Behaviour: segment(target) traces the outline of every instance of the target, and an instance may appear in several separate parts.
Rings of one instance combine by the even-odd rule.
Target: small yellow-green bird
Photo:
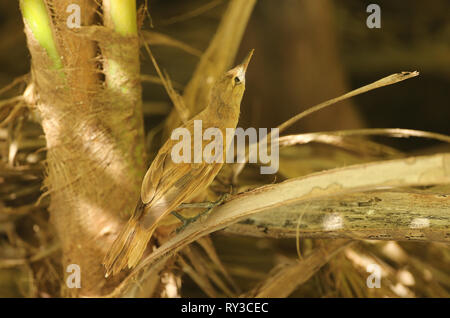
[[[141,195],[133,214],[122,231],[112,245],[105,257],[103,263],[106,268],[106,276],[115,275],[127,266],[132,269],[139,262],[154,231],[162,219],[173,211],[181,204],[193,198],[207,188],[215,178],[224,163],[204,160],[199,163],[174,163],[171,154],[173,146],[179,142],[170,138],[161,148],[144,177],[141,189]],[[253,49],[247,56],[242,63],[225,73],[216,83],[211,92],[211,97],[208,105],[204,110],[181,127],[187,129],[193,137],[194,133],[194,121],[202,120],[203,131],[212,126],[221,130],[223,136],[227,136],[226,128],[236,129],[239,117],[241,101],[245,90],[245,75],[248,65],[253,54]],[[222,143],[223,156],[226,156],[226,152],[230,144],[227,137],[227,142]],[[190,150],[194,150],[193,143]]]

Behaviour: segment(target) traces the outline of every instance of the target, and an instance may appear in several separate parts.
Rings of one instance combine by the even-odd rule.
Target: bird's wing
[[[172,211],[195,194],[204,189],[210,184],[219,171],[222,165],[221,163],[207,163],[208,160],[203,160],[199,163],[176,163],[172,161],[171,152],[174,145],[180,141],[169,139],[159,151],[157,156],[152,163],[144,178],[141,189],[141,197],[142,201],[146,206],[145,211],[141,217],[141,223],[147,228],[154,225],[163,217],[168,213]],[[194,130],[192,120],[182,127],[186,128],[192,133]],[[194,149],[194,138],[191,138],[191,149]],[[196,119],[204,119],[201,113]],[[203,141],[202,150],[208,141]]]
[[[165,163],[168,157],[170,160],[170,155],[168,152],[164,152],[160,151],[150,166],[145,175],[141,187],[141,199],[144,204],[147,204],[153,200],[156,191],[158,187],[159,183],[163,176]]]
[[[171,156],[172,148],[180,141],[169,139],[165,143],[161,148],[149,168],[143,180],[141,188],[141,199],[144,204],[149,204],[154,198],[156,194],[156,191],[163,192],[165,189],[160,184],[163,179],[167,183],[168,179],[173,180],[178,180],[193,168],[200,169],[202,168],[202,163],[198,164],[181,163],[177,164],[172,161]],[[194,118],[179,128],[186,128],[192,135],[194,130]],[[205,121],[204,114],[200,113],[195,119]],[[194,138],[191,138],[191,152],[194,148]],[[202,147],[204,147],[207,141],[202,141],[203,143]]]
[[[177,208],[180,204],[184,202],[207,187],[218,172],[221,166],[220,164],[205,164],[184,164],[178,169],[168,169],[168,173],[163,175],[153,198],[146,208],[140,222],[142,226],[147,229],[155,225],[166,215]],[[174,166],[180,166],[180,164],[174,164]]]

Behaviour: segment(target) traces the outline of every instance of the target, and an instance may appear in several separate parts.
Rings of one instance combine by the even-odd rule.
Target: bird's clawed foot
[[[177,218],[183,223],[180,227],[176,229],[177,234],[190,224],[196,221],[202,217],[207,214],[214,208],[222,204],[230,195],[229,193],[224,193],[218,200],[214,202],[187,203],[180,205],[179,209],[192,208],[207,208],[203,212],[199,213],[196,217],[187,218],[175,211],[171,212]]]

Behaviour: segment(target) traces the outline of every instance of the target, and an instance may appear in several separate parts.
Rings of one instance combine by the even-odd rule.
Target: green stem
[[[142,103],[141,97],[142,93],[140,77],[140,69],[139,48],[136,0],[103,0],[104,25],[119,36],[112,40],[101,44],[102,53],[104,61],[104,67],[105,81],[109,94],[114,97],[114,102],[110,105],[121,113],[125,113],[132,109],[135,115],[131,120],[133,124],[128,123],[129,127],[133,126],[138,131],[138,135],[134,155],[139,161],[139,168],[145,167],[144,160],[144,131],[143,126]],[[137,174],[144,172],[136,169]],[[119,119],[116,125],[122,125]]]
[[[51,60],[52,60],[54,69],[59,70],[63,70],[63,65],[54,39],[50,20],[44,0],[21,0],[20,5],[23,17],[27,23],[37,41],[46,51]]]
[[[103,2],[105,19],[105,25],[113,30],[118,34],[126,38],[134,37],[137,38],[138,30],[137,23],[136,0],[107,0]],[[108,58],[118,54],[119,55],[127,49],[123,47],[129,44],[122,44],[112,43],[110,48],[112,55],[105,53],[108,60],[106,75],[106,83],[110,88],[118,90],[127,95],[132,88],[125,84],[131,73],[139,72],[139,59],[137,54],[136,56],[136,60],[128,64],[122,57],[116,56],[113,58]],[[134,63],[135,69],[129,69],[132,68]],[[133,52],[134,48],[130,47]]]
[[[110,14],[112,21],[114,25],[114,30],[119,34],[123,36],[128,36],[137,35],[138,28],[137,27],[137,21],[136,0],[110,0]]]

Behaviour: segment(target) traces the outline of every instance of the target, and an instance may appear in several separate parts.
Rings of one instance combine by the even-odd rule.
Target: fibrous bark
[[[81,289],[65,289],[65,295],[80,296],[97,296],[106,293],[115,282],[105,280],[101,261],[121,225],[120,216],[131,212],[137,199],[144,166],[143,128],[139,76],[139,47],[136,35],[122,36],[124,44],[119,55],[113,44],[101,43],[104,55],[97,59],[97,43],[85,36],[79,36],[76,29],[69,29],[66,23],[69,13],[65,11],[70,4],[80,5],[82,27],[94,23],[97,4],[93,0],[46,0],[47,10],[51,17],[53,34],[63,66],[62,71],[54,69],[47,53],[36,39],[26,19],[24,21],[28,44],[32,57],[32,79],[36,94],[32,98],[41,116],[47,144],[47,168],[48,176],[45,183],[51,198],[50,210],[51,218],[62,244],[64,270],[68,264],[78,264],[81,270]],[[103,67],[106,80],[105,86],[100,79],[102,64],[108,66],[108,58],[116,64],[115,76],[108,75],[109,67]]]

